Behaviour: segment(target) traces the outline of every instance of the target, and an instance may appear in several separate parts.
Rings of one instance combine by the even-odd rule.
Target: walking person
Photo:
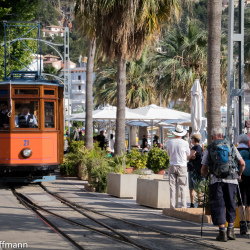
[[[190,199],[191,205],[190,203],[190,208],[194,208],[195,188],[197,188],[197,184],[201,182],[203,178],[202,174],[201,176],[201,171],[202,149],[199,143],[201,139],[201,135],[199,134],[193,134],[191,137],[191,142],[193,146],[191,149],[190,155],[186,159],[189,160],[188,165],[188,177],[189,183]],[[202,196],[201,192],[197,194],[199,198]]]
[[[187,177],[187,157],[190,153],[188,142],[187,142],[181,138],[186,134],[186,130],[184,130],[182,125],[177,125],[174,132],[175,138],[167,141],[167,152],[169,156],[170,160],[169,174],[170,192],[170,208],[176,208],[176,201],[177,183],[180,187],[181,201],[181,208],[187,208],[186,199]]]
[[[242,134],[238,136],[238,140],[239,144],[237,148],[243,158],[245,162],[245,169],[242,174],[241,179],[239,182],[239,186],[240,192],[240,194],[238,190],[238,208],[240,220],[240,234],[243,235],[247,233],[249,228],[250,231],[250,165],[249,144],[249,136],[246,134]],[[244,209],[246,217],[247,217],[247,224],[244,217],[243,209]]]
[[[223,138],[223,134],[221,128],[216,128],[212,130],[212,144],[208,146],[203,155],[201,172],[204,177],[207,178],[209,172],[210,177],[209,190],[210,207],[212,220],[214,225],[219,227],[219,234],[215,240],[225,242],[228,240],[235,240],[234,227],[233,227],[236,215],[235,200],[237,192],[238,179],[240,179],[245,167],[245,163],[240,154],[233,144],[231,144],[228,140]],[[225,230],[225,225],[227,219],[228,224],[227,233]],[[237,165],[238,167],[238,174],[237,171]]]

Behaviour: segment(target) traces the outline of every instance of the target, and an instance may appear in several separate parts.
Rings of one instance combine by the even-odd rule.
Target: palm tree
[[[101,25],[97,27],[97,33],[101,40],[101,45],[105,54],[112,60],[117,57],[117,109],[115,153],[118,154],[125,151],[125,109],[126,87],[126,60],[134,58],[139,59],[142,53],[145,43],[149,36],[159,29],[160,24],[164,21],[169,21],[173,9],[177,10],[178,4],[178,0],[159,0],[155,1],[149,0],[127,1],[113,0],[111,1],[100,1],[100,7],[102,11],[101,16]]]
[[[159,65],[157,70],[161,71],[161,78],[157,87],[165,99],[166,103],[169,101],[175,101],[180,98],[186,100],[185,103],[190,102],[191,95],[190,94],[194,79],[199,78],[204,93],[206,90],[207,72],[206,67],[207,63],[206,59],[207,41],[207,34],[205,30],[200,28],[196,21],[189,21],[185,24],[181,25],[177,25],[170,30],[164,37],[160,44],[164,52],[158,52],[152,57],[151,62],[157,65]]]
[[[97,14],[98,10],[97,5],[97,1],[77,0],[75,8],[75,19],[78,26],[78,31],[90,38],[89,39],[88,52],[88,57],[86,73],[86,106],[85,111],[86,109],[85,126],[85,144],[86,148],[91,149],[93,148],[93,126],[92,111],[93,107],[92,94],[92,88],[93,74],[94,62],[96,46],[96,30]]]
[[[50,81],[54,79],[56,78],[54,77],[53,76],[53,75],[57,77],[61,74],[63,68],[61,68],[58,70],[54,67],[52,65],[48,65],[50,66],[44,67],[43,72],[48,80]],[[47,74],[49,75],[46,75]]]
[[[221,36],[221,23],[222,9],[222,5],[220,0],[208,0],[208,39],[207,62],[207,110],[208,132],[208,144],[212,143],[211,142],[211,132],[213,128],[221,126],[221,113],[220,108],[221,104],[220,83],[220,58]]]
[[[153,103],[156,97],[155,86],[155,76],[152,72],[149,67],[149,63],[147,55],[147,50],[145,49],[142,56],[139,60],[132,60],[127,62],[126,69],[126,106],[130,108],[135,108],[139,107]],[[117,84],[116,80],[117,70],[116,71],[117,66],[115,61],[110,67],[103,67],[98,70],[94,84],[94,102],[96,107],[108,103],[116,106],[117,100]]]

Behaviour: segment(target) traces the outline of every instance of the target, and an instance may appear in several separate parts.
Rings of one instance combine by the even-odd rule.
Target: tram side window
[[[24,100],[26,101],[16,101],[15,104],[15,127],[20,128],[38,128],[38,111],[39,113],[38,105],[38,101],[30,101]]]
[[[0,130],[9,130],[9,118],[8,113],[9,115],[8,105],[7,101],[0,101],[0,109],[1,107],[0,114]]]
[[[45,114],[45,128],[55,128],[55,119],[54,106],[54,102],[46,102],[44,103],[45,107],[44,106]]]

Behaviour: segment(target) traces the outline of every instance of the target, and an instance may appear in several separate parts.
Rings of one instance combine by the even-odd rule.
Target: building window
[[[81,76],[79,74],[78,76],[78,80],[81,80]]]
[[[81,85],[78,85],[78,90],[81,90]]]

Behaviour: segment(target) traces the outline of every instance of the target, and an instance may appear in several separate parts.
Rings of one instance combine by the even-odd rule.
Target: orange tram
[[[64,137],[63,96],[64,87],[57,81],[46,81],[38,77],[38,73],[29,71],[17,72],[12,72],[9,79],[0,82],[0,103],[1,107],[0,114],[0,181],[13,182],[33,182],[50,181],[56,178],[50,174],[63,162],[63,141]]]

